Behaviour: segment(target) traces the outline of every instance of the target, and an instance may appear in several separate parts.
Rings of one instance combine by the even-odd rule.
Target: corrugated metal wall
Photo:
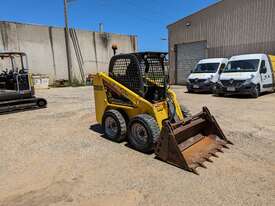
[[[270,53],[275,53],[275,0],[224,0],[201,11],[168,26],[169,34],[170,73],[170,78],[172,83],[175,83],[175,46],[178,44],[195,42],[200,41],[207,41],[208,57],[229,57],[237,54],[261,52]]]

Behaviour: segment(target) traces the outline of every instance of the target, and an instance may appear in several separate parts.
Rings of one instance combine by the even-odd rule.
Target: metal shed
[[[192,69],[199,60],[205,58],[228,57],[239,54],[252,53],[268,53],[275,54],[275,17],[274,13],[275,9],[275,0],[223,0],[211,6],[169,25],[168,24],[169,40],[170,78],[171,84],[185,84],[187,77]]]

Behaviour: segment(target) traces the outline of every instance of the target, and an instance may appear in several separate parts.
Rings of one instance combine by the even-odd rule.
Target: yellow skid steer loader
[[[164,161],[181,168],[197,174],[196,167],[205,167],[204,161],[212,162],[211,156],[217,157],[216,152],[222,152],[222,148],[228,148],[226,144],[232,144],[225,136],[215,119],[205,106],[202,112],[192,117],[185,117],[185,111],[182,110],[175,93],[169,88],[167,76],[165,74],[165,69],[166,53],[154,52],[143,52],[141,53],[121,54],[113,56],[110,62],[109,71],[108,75],[102,72],[97,74],[93,79],[97,122],[104,128],[105,137],[113,141],[120,142],[127,139],[130,145],[135,149],[142,152],[147,153],[155,152],[157,158]]]

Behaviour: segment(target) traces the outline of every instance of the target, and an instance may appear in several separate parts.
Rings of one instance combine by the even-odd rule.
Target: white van
[[[220,73],[224,69],[228,62],[228,59],[224,58],[214,58],[210,59],[204,59],[198,62],[198,63],[192,71],[188,78],[187,83],[187,88],[188,92],[212,92],[212,88],[214,84],[218,81]]]
[[[244,55],[234,56],[230,59],[226,68],[225,68],[220,76],[220,80],[216,83],[213,89],[215,94],[219,95],[242,94],[248,94],[255,98],[256,98],[263,92],[270,92],[274,91],[274,84],[275,60],[275,56],[264,54],[250,54]]]

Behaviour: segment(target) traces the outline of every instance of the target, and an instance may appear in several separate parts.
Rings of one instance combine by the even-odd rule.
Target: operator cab
[[[164,100],[167,96],[167,78],[165,74],[165,65],[167,62],[167,58],[166,60],[167,53],[157,52],[139,52],[141,53],[121,54],[113,56],[110,62],[109,71],[109,76],[120,83],[151,102],[156,102]]]
[[[29,79],[28,72],[28,66],[27,57],[25,53],[21,52],[1,52],[0,55],[0,100],[7,100],[14,99],[31,97],[32,96],[32,92]]]

